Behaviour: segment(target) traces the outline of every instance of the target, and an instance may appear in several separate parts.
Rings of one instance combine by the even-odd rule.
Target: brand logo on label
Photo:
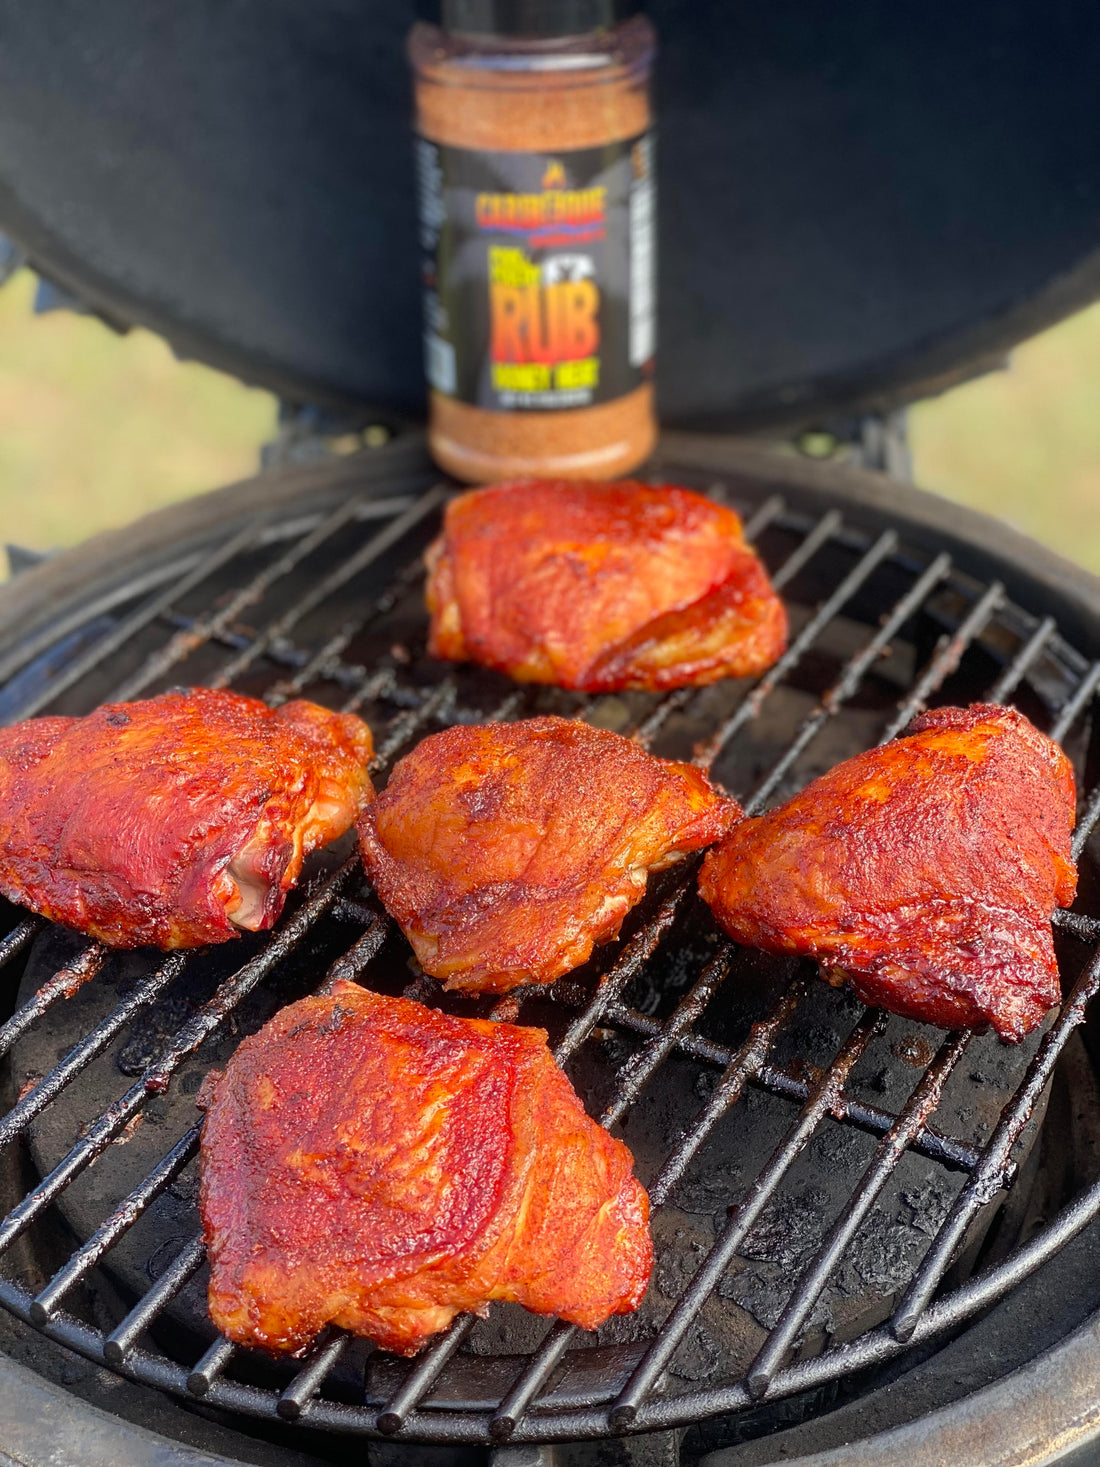
[[[543,172],[541,193],[479,192],[475,201],[475,220],[480,229],[496,233],[503,232],[526,236],[530,248],[544,248],[589,242],[605,238],[607,191],[605,186],[577,189],[567,189],[565,169],[560,161],[551,160]]]

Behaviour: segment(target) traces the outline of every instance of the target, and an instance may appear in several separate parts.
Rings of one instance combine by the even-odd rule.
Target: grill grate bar
[[[246,648],[222,668],[212,686],[226,687],[275,643],[286,636],[302,619],[359,573],[371,565],[441,504],[446,497],[446,491],[439,485],[417,499],[408,510],[394,519],[326,576],[311,586],[298,600],[251,640]],[[369,614],[359,619],[361,625],[371,618]]]
[[[652,919],[623,948],[587,1006],[574,1020],[553,1052],[555,1060],[562,1068],[589,1035],[609,1006],[617,1000],[629,982],[649,959],[675,920],[681,905],[691,888],[692,866],[683,872],[675,888],[663,901]]]
[[[926,1126],[914,1140],[912,1149],[954,1170],[970,1171],[977,1165],[981,1155],[979,1149]],[[885,1135],[896,1122],[897,1116],[842,1093],[838,1098],[833,1112],[834,1118],[877,1136]],[[764,1063],[750,1078],[750,1083],[771,1093],[796,1102],[806,1102],[811,1092],[810,1084],[803,1078]],[[677,1043],[683,1052],[713,1064],[725,1067],[736,1062],[739,1052],[697,1035],[685,1034]],[[618,1002],[609,1005],[603,1017],[643,1035],[652,1036],[660,1033],[660,1022]],[[1012,1162],[1006,1165],[1006,1181],[1016,1173]]]
[[[662,903],[649,923],[629,941],[617,957],[587,1006],[574,1020],[553,1052],[556,1063],[562,1068],[599,1021],[605,1009],[622,991],[653,953],[673,923],[690,888],[692,867],[682,874],[678,884]],[[414,1367],[379,1415],[378,1428],[389,1435],[399,1431],[407,1416],[431,1389],[458,1342],[452,1346],[451,1340],[460,1330],[462,1339],[476,1321],[473,1315],[462,1315],[420,1359],[426,1363]],[[517,1390],[522,1382],[522,1376],[513,1387]],[[436,1364],[436,1352],[444,1352]],[[507,1431],[502,1422],[500,1430]]]
[[[1075,861],[1079,858],[1100,816],[1100,785],[1097,785],[1090,794],[1075,829],[1071,846],[1072,855]]]
[[[742,533],[746,542],[752,544],[764,530],[785,511],[785,501],[781,495],[773,495],[768,497],[742,525]]]
[[[113,1139],[140,1110],[148,1096],[165,1090],[175,1069],[211,1035],[244,997],[253,990],[266,974],[294,948],[314,923],[329,909],[358,862],[354,855],[329,877],[318,890],[259,954],[224,982],[202,1008],[174,1034],[166,1048],[132,1088],[106,1109],[50,1174],[28,1193],[0,1224],[0,1253],[4,1252],[65,1187],[104,1151]]]
[[[296,646],[287,638],[269,647],[267,655],[276,666],[291,670],[301,668],[308,660],[309,654]],[[214,646],[236,653],[248,648],[253,639],[243,631],[223,627],[211,634],[208,640]],[[161,620],[169,629],[189,634],[198,624],[199,618],[172,611],[163,615]],[[338,668],[333,670],[336,681],[348,674]]]
[[[7,1144],[62,1091],[65,1085],[105,1048],[127,1022],[156,999],[163,990],[179,976],[188,960],[183,953],[174,953],[75,1046],[54,1068],[19,1099],[17,1103],[0,1121],[0,1148]]]
[[[796,1123],[731,1215],[726,1227],[670,1313],[609,1412],[609,1424],[614,1431],[632,1424],[639,1408],[671,1360],[686,1331],[721,1278],[737,1250],[791,1166],[841,1092],[851,1070],[884,1025],[885,1017],[880,1011],[866,1011],[826,1073],[818,1081]]]
[[[376,619],[392,610],[412,585],[423,573],[422,561],[418,557],[404,567],[385,590],[368,608],[365,613],[347,620],[289,679],[281,680],[269,694],[273,702],[282,702],[298,695],[309,684],[331,675],[331,669],[338,664],[340,657],[354,638]],[[381,671],[393,677],[392,669],[384,667]],[[360,669],[360,681],[366,673],[366,669]]]
[[[377,1427],[384,1435],[393,1435],[400,1431],[409,1413],[433,1387],[444,1367],[477,1322],[477,1315],[465,1314],[459,1317],[446,1333],[420,1355],[404,1381],[378,1416]]]
[[[879,747],[896,737],[927,705],[927,700],[958,667],[965,652],[971,643],[981,632],[1004,602],[1004,588],[1000,582],[994,581],[986,590],[960,624],[953,635],[941,637],[937,650],[910,696],[901,705],[899,711],[879,740]]]
[[[141,1085],[151,1093],[161,1093],[167,1086],[174,1070],[210,1036],[238,1005],[276,965],[295,949],[308,932],[331,907],[345,882],[358,871],[358,856],[354,854],[322,882],[315,892],[264,950],[222,984],[210,1000],[174,1034],[169,1044],[142,1078]]]
[[[637,736],[645,747],[649,745],[673,713],[687,706],[700,690],[695,687],[685,687],[674,690],[663,697],[638,728]],[[781,496],[775,495],[766,500],[742,527],[745,542],[752,544],[761,532],[785,510],[785,503]],[[771,578],[773,585],[778,587],[781,583],[780,578],[786,569],[785,565]],[[794,554],[800,554],[800,548]]]
[[[760,679],[729,721],[695,758],[697,764],[708,770],[746,721],[739,718],[747,703],[753,703],[752,717],[756,717],[767,699],[824,628],[843,602],[850,598],[883,557],[896,547],[896,534],[888,530],[864,555],[837,591],[819,610],[767,675]],[[843,522],[838,511],[829,511],[771,578],[774,587],[780,587],[793,577],[823,545],[834,536]],[[701,689],[683,688],[668,694],[651,714],[636,727],[633,737],[647,749],[670,714],[690,701]],[[891,536],[893,542],[883,550],[879,548]]]
[[[844,522],[840,511],[830,510],[825,514],[771,578],[774,589],[778,590],[787,585],[821,547],[833,538]]]
[[[643,1063],[627,1067],[628,1082],[599,1122],[606,1127],[614,1123],[637,1094],[644,1080],[678,1043],[686,1049],[693,1036],[685,1034],[688,1024],[694,1021],[726,975],[731,954],[730,950],[713,960],[702,977],[666,1025],[650,1021],[656,1043],[640,1057]],[[555,1367],[577,1331],[576,1327],[559,1320],[516,1380],[489,1422],[489,1435],[494,1442],[509,1440],[530,1404]],[[804,994],[807,984],[796,981],[768,1020],[755,1026],[751,1037],[741,1052],[747,1074],[761,1063],[773,1038]],[[686,1157],[679,1146],[662,1173],[662,1178],[681,1162],[663,1187],[661,1179],[648,1191],[655,1206],[664,1201],[675,1179],[679,1176],[702,1139],[701,1133]],[[737,1097],[730,1093],[722,1111]],[[691,1133],[684,1140],[690,1143]]]
[[[108,1363],[117,1365],[123,1361],[138,1338],[170,1301],[176,1297],[200,1268],[205,1256],[205,1247],[201,1237],[196,1237],[188,1243],[105,1341],[103,1352]]]
[[[981,1310],[1001,1299],[1080,1232],[1100,1211],[1100,1185],[1093,1185],[1072,1201],[1023,1248],[953,1291],[945,1300],[934,1302],[922,1317],[912,1338],[913,1345],[926,1343],[953,1326],[972,1320]],[[769,1395],[772,1400],[811,1389],[824,1382],[897,1357],[903,1349],[885,1327],[879,1327],[856,1339],[834,1347],[820,1355],[791,1364],[780,1372]],[[705,1408],[710,1412],[737,1410],[749,1403],[748,1392],[740,1385],[709,1391]],[[639,1417],[639,1425],[651,1426],[654,1402]]]
[[[350,949],[333,962],[316,992],[320,994],[327,994],[336,982],[341,980],[355,981],[379,952],[387,937],[393,929],[393,924],[389,916],[381,916],[368,911],[369,924],[366,931],[360,936]]]
[[[749,1079],[760,1070],[776,1038],[808,991],[809,984],[805,978],[798,978],[786,990],[767,1018],[753,1025],[747,1040],[730,1060],[711,1096],[674,1151],[668,1158],[649,1192],[651,1202],[657,1206],[663,1203],[718,1120],[736,1103]]]
[[[190,629],[178,631],[165,646],[149,656],[141,668],[123,682],[109,701],[125,701],[133,698],[225,628],[230,627],[240,613],[258,602],[269,588],[358,514],[366,503],[361,497],[353,497],[346,500],[285,552],[262,569],[244,586],[238,589],[220,609],[209,611],[195,620]]]
[[[349,1342],[348,1334],[338,1333],[314,1346],[306,1363],[279,1397],[275,1407],[279,1418],[290,1421],[298,1420],[306,1410],[309,1402],[318,1392],[326,1376],[335,1366]]]
[[[219,1336],[204,1353],[189,1374],[187,1380],[187,1388],[193,1396],[201,1397],[206,1395],[224,1372],[237,1350],[236,1346],[224,1337]]]
[[[0,969],[16,957],[37,935],[46,925],[45,920],[35,916],[29,916],[20,921],[17,926],[0,940]]]
[[[1012,1101],[1005,1107],[980,1160],[960,1192],[923,1259],[890,1323],[891,1331],[900,1342],[910,1338],[971,1221],[982,1206],[994,1197],[1002,1184],[1004,1166],[1039,1097],[1071,1032],[1082,1022],[1088,1002],[1100,987],[1100,950],[1075,985],[1055,1024],[1047,1031]]]
[[[628,1063],[616,1078],[616,1096],[598,1122],[606,1129],[615,1123],[637,1097],[645,1083],[665,1059],[699,1015],[728,974],[734,949],[732,944],[714,958],[665,1025],[657,1025],[654,1041]],[[490,1438],[498,1442],[508,1439],[576,1333],[576,1327],[558,1320],[510,1388],[490,1422]],[[783,1018],[788,1017],[798,999],[786,996],[770,1020],[755,1027],[748,1046],[759,1064]],[[648,1189],[652,1204],[660,1205],[668,1191],[658,1194],[657,1188]],[[687,1159],[683,1160],[676,1175],[682,1171]],[[759,1037],[767,1030],[766,1042]]]
[[[363,704],[378,698],[394,696],[397,686],[394,668],[384,665],[372,674],[363,668],[356,682],[355,690],[342,706],[341,711],[347,713],[359,711]],[[278,689],[271,690],[269,697],[274,704],[284,700],[282,690],[291,684],[280,684]]]
[[[175,1180],[197,1151],[202,1125],[197,1124],[189,1130],[101,1225],[85,1244],[75,1251],[67,1262],[36,1297],[30,1307],[31,1322],[40,1327],[48,1322],[67,1293],[74,1288],[133,1225],[153,1200]]]
[[[666,1162],[656,1182],[648,1188],[651,1204],[661,1205],[718,1119],[738,1098],[747,1082],[760,1070],[772,1043],[810,987],[803,977],[794,981],[767,1019],[753,1026],[749,1039],[733,1057],[707,1106]],[[729,972],[733,944],[713,960],[667,1022],[648,1021],[653,1042],[622,1069],[616,1081],[616,1096],[599,1121],[605,1128],[615,1123],[635,1099],[645,1082],[674,1047],[690,1048],[695,1037],[687,1032]],[[508,1440],[576,1333],[575,1327],[559,1323],[547,1335],[522,1372],[518,1376],[490,1421],[490,1437],[497,1442]],[[883,1115],[882,1131],[892,1131],[900,1123],[893,1117]],[[623,1010],[620,1004],[611,1004],[603,1016],[616,1018]],[[925,1131],[922,1116],[914,1125],[911,1140]],[[838,1103],[833,1110],[841,1119],[841,1107]],[[811,1088],[802,1082],[807,1097]]]
[[[20,1007],[0,1028],[0,1056],[4,1055],[30,1026],[58,1001],[69,997],[100,971],[108,955],[107,949],[97,942],[91,942],[72,961],[52,975],[25,1004]]]
[[[1100,680],[1100,660],[1091,666],[1072,697],[1066,704],[1049,733],[1054,742],[1061,744],[1069,730],[1082,710],[1094,695]]]
[[[333,914],[337,919],[348,922],[357,922],[365,927],[376,919],[378,913],[369,907],[364,902],[348,896],[339,897],[333,907]]]
[[[1003,704],[1015,691],[1021,681],[1034,664],[1057,629],[1057,622],[1052,616],[1045,616],[1031,636],[1002,674],[989,695],[989,703]]]
[[[96,668],[108,657],[131,641],[138,633],[234,557],[254,546],[271,516],[262,516],[253,519],[239,532],[164,590],[158,591],[84,653],[56,674],[42,691],[25,702],[12,722],[31,717]]]
[[[700,977],[680,1002],[671,1018],[662,1026],[659,1034],[626,1064],[616,1077],[616,1094],[598,1122],[606,1128],[614,1124],[637,1098],[646,1082],[676,1046],[679,1039],[701,1014],[729,972],[734,950],[732,943],[727,945],[706,967]]]
[[[71,1182],[109,1146],[112,1141],[139,1112],[146,1098],[145,1086],[139,1082],[99,1115],[96,1121],[55,1168],[12,1209],[0,1224],[0,1253],[4,1252]]]
[[[1092,945],[1100,944],[1100,920],[1060,908],[1052,916],[1053,924],[1079,940]]]
[[[637,1096],[645,1083],[676,1045],[687,1029],[699,1016],[728,973],[733,951],[731,944],[714,958],[666,1024],[657,1026],[653,1042],[623,1068],[616,1080],[616,1097],[601,1117],[599,1124],[607,1129],[617,1121]],[[559,1320],[548,1332],[541,1345],[518,1375],[491,1419],[489,1429],[492,1441],[501,1442],[510,1438],[530,1404],[561,1358],[577,1331],[576,1327]],[[656,1205],[662,1200],[651,1187],[649,1196]]]
[[[526,1367],[519,1375],[502,1400],[500,1406],[490,1419],[489,1432],[491,1441],[499,1444],[510,1439],[534,1398],[544,1386],[577,1332],[577,1327],[559,1319],[553,1325]]]
[[[746,814],[753,815],[762,810],[769,797],[819,731],[857,691],[867,671],[908,620],[919,608],[926,597],[951,570],[951,557],[945,552],[936,557],[910,589],[896,604],[871,640],[847,662],[840,677],[822,697],[818,705],[804,720],[794,737],[745,806]]]
[[[454,703],[457,695],[457,686],[453,678],[447,676],[418,708],[401,713],[392,720],[386,740],[376,752],[374,767],[388,763],[391,758],[418,730],[434,718],[444,718]],[[351,702],[344,704],[344,711],[351,711]]]
[[[378,951],[389,929],[388,920],[384,920],[371,913],[373,925],[344,955],[333,963],[319,992],[324,992],[335,978],[355,974],[362,970]],[[173,1298],[178,1288],[161,1293],[159,1280],[138,1307],[141,1311],[139,1323],[128,1329],[122,1348],[123,1354],[132,1341]],[[203,1243],[201,1237],[193,1240],[180,1258],[194,1258],[194,1264],[182,1279],[180,1287],[197,1267],[203,1256]],[[201,1123],[184,1140],[190,1140],[192,1151],[201,1137]],[[158,1170],[170,1166],[177,1147],[158,1164]],[[124,1323],[128,1323],[138,1313],[135,1309]]]
[[[704,743],[696,753],[695,762],[708,768],[729,740],[748,722],[757,717],[766,698],[799,661],[821,632],[866,581],[881,562],[894,552],[898,543],[897,533],[888,529],[879,536],[805,625],[773,668],[761,679],[729,718],[724,721],[712,738]]]
[[[965,1051],[971,1035],[969,1031],[952,1031],[912,1092],[893,1127],[879,1143],[872,1161],[805,1272],[798,1280],[778,1320],[750,1368],[747,1378],[747,1389],[753,1399],[761,1399],[790,1350],[850,1242],[911,1143],[939,1103],[945,1083]]]
[[[674,713],[686,707],[699,690],[694,687],[678,689],[664,696],[653,711],[638,725],[636,736],[643,746],[648,748],[657,735]]]

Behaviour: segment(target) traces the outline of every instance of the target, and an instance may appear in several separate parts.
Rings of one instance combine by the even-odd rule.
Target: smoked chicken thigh
[[[366,766],[372,752],[370,732],[361,720],[299,700],[273,711],[260,701],[232,693],[198,688],[173,691],[145,701],[104,705],[84,718],[43,717],[0,730],[0,892],[15,902],[120,949],[151,943],[165,950],[217,942],[274,924],[309,852],[346,832],[373,793]]]
[[[656,690],[699,685],[761,671],[776,661],[786,646],[787,617],[761,563],[743,540],[740,520],[733,511],[687,489],[622,482],[531,481],[466,492],[447,506],[442,534],[428,551],[428,605],[432,616],[429,649],[441,659],[478,662],[524,682],[547,683],[594,693],[625,689]]]
[[[646,1194],[633,1175],[630,1151],[592,1121],[547,1050],[544,1031],[448,1016],[403,999],[385,998],[341,980],[328,996],[307,998],[284,1009],[236,1051],[223,1075],[211,1075],[199,1099],[207,1111],[202,1140],[200,1203],[211,1270],[209,1301],[214,1324],[233,1341],[274,1351],[300,1351],[330,1321],[402,1354],[413,1354],[460,1311],[486,1312],[489,1300],[509,1300],[591,1329],[611,1315],[636,1309],[653,1266]]]
[[[727,933],[753,947],[814,957],[869,1004],[946,1027],[994,1028],[1002,1040],[1018,1041],[1037,1025],[1059,997],[1059,976],[1052,943],[1051,913],[1073,901],[1077,879],[1070,844],[1075,805],[1074,772],[1061,750],[1015,709],[976,704],[968,709],[941,708],[917,718],[905,736],[839,764],[779,809],[739,825],[704,861],[699,888]]]
[[[648,873],[716,840],[741,813],[736,803],[717,792],[698,767],[653,758],[636,744],[616,734],[559,718],[538,718],[510,724],[454,727],[426,739],[397,765],[386,788],[358,822],[364,863],[381,899],[406,933],[424,970],[454,988],[501,992],[521,984],[548,983],[585,961],[596,945],[615,937],[627,912],[642,898]]]

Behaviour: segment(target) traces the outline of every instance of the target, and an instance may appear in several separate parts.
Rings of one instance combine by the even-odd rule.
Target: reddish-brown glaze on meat
[[[447,505],[443,531],[429,551],[428,607],[432,615],[429,650],[445,660],[472,660],[521,680],[597,692],[625,689],[658,690],[702,684],[761,671],[774,663],[786,646],[787,616],[760,562],[745,541],[735,512],[687,489],[634,482],[525,481],[468,492]]]
[[[214,1324],[233,1341],[274,1351],[300,1351],[329,1322],[410,1355],[461,1311],[485,1312],[490,1300],[508,1300],[589,1328],[638,1306],[653,1266],[646,1194],[633,1175],[630,1151],[592,1121],[547,1050],[544,1031],[485,1021],[462,1020],[340,981],[329,995],[295,1002],[240,1046],[223,1074],[208,1081],[200,1099],[207,1111],[202,1142],[201,1207],[211,1271],[209,1302]]]
[[[150,943],[166,949],[216,942],[274,924],[307,853],[346,832],[373,793],[366,767],[373,750],[365,723],[299,699],[273,711],[254,698],[196,687],[133,703],[106,704],[84,718],[44,717],[0,730],[0,892],[37,912],[122,949]]]
[[[358,822],[364,863],[381,899],[407,935],[424,970],[455,988],[499,992],[526,983],[547,983],[587,960],[594,946],[615,937],[626,914],[644,894],[648,873],[718,839],[742,813],[736,803],[717,792],[696,766],[657,759],[623,736],[561,718],[539,718],[503,725],[453,727],[424,741],[396,766],[387,787]]]
[[[1060,995],[1050,921],[1054,909],[1072,902],[1077,881],[1070,849],[1076,799],[1073,771],[1063,752],[1017,711],[993,705],[938,709],[915,720],[905,737],[841,763],[779,809],[741,824],[705,859],[699,888],[724,928],[738,941],[767,950],[812,956],[845,979],[863,1000],[909,1017],[948,1027],[994,1028],[1003,1040],[1019,1040],[1037,1025]]]

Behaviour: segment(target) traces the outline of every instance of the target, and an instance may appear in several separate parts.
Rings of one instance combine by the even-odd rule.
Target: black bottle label
[[[474,151],[417,139],[425,317],[426,375],[433,389],[465,402],[496,411],[576,409],[622,397],[652,375],[655,343],[655,211],[653,134],[600,147],[556,154]]]

